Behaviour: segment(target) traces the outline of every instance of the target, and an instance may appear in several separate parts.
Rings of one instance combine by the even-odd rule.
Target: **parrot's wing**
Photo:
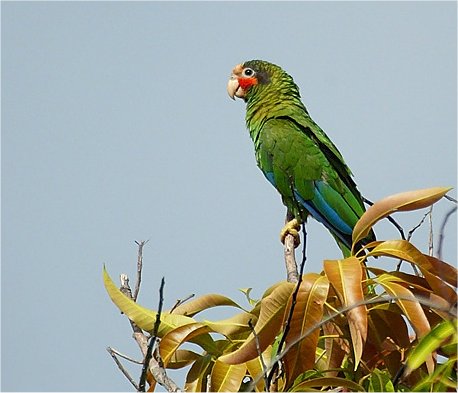
[[[260,142],[256,151],[258,164],[268,180],[279,191],[288,207],[288,200],[293,200],[304,208],[318,221],[325,225],[331,233],[343,242],[347,247],[351,247],[351,234],[355,224],[364,211],[363,207],[355,186],[356,196],[341,176],[340,171],[336,171],[332,162],[328,158],[326,144],[317,143],[316,137],[310,136],[311,132],[291,118],[282,117],[269,120],[264,124],[260,133]],[[332,153],[332,159],[340,161],[341,156],[335,148],[337,154]],[[349,173],[345,172],[346,177],[350,177]],[[350,186],[355,184],[351,180]]]

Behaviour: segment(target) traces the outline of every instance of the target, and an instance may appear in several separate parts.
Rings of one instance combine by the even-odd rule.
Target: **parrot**
[[[246,103],[245,123],[254,145],[256,163],[266,178],[278,191],[287,210],[287,221],[280,233],[280,240],[284,243],[287,234],[293,235],[296,248],[300,243],[299,228],[310,216],[325,226],[334,238],[344,257],[351,256],[352,232],[356,223],[365,211],[364,201],[352,177],[353,175],[336,146],[312,118],[302,101],[298,87],[291,76],[279,66],[263,60],[249,60],[234,67],[227,85],[227,91],[231,99],[239,98]],[[364,245],[375,240],[375,235],[372,231],[360,243]]]

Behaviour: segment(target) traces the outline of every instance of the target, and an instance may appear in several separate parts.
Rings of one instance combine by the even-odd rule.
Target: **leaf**
[[[261,361],[259,356],[255,358],[246,362],[247,370],[249,374],[255,382],[258,378],[259,379],[256,385],[256,391],[261,392],[265,392],[265,379],[261,376],[264,371]],[[270,360],[272,355],[272,346],[269,346],[262,354],[263,361],[266,366],[270,364]]]
[[[272,343],[279,332],[282,325],[286,306],[289,298],[294,289],[294,284],[285,281],[276,286],[274,290],[268,296],[263,298],[260,302],[261,306],[259,318],[254,328],[259,342],[261,353]],[[220,357],[219,360],[225,363],[232,364],[241,364],[258,356],[258,351],[256,345],[256,339],[252,332],[242,346],[233,352]]]
[[[176,350],[170,359],[167,368],[172,369],[179,369],[185,367],[194,362],[202,356],[190,350]]]
[[[202,323],[210,327],[213,331],[221,334],[225,336],[230,336],[235,334],[239,334],[250,330],[249,323],[250,319],[254,325],[258,318],[254,315],[250,313],[244,312],[236,315],[227,319],[218,321],[203,321]]]
[[[212,370],[211,377],[211,392],[238,392],[246,373],[247,368],[245,363],[240,364],[232,365],[217,360],[214,365]]]
[[[437,325],[427,334],[422,338],[418,344],[407,357],[405,374],[406,376],[419,367],[431,356],[431,354],[437,350],[445,340],[457,332],[456,320],[453,322],[445,319],[443,322]]]
[[[186,392],[205,392],[207,389],[207,375],[209,374],[211,367],[213,363],[211,355],[206,355],[197,360],[191,367],[187,375],[184,390]]]
[[[386,241],[380,244],[368,253],[368,256],[385,256],[397,258],[416,264],[420,268],[428,283],[431,287],[436,295],[440,296],[452,304],[456,303],[457,297],[456,292],[442,280],[442,276],[448,282],[453,283],[456,279],[456,275],[457,271],[451,266],[435,258],[426,255],[422,253],[412,244],[405,240],[392,240]],[[455,279],[451,277],[455,275]]]
[[[382,371],[376,368],[371,372],[368,378],[369,384],[367,391],[370,392],[394,392],[395,390],[389,374],[385,371]]]
[[[206,349],[215,352],[216,348],[212,339],[208,334],[212,330],[207,326],[196,322],[190,324],[184,325],[170,331],[161,339],[159,348],[161,357],[165,366],[166,366],[181,344],[189,341],[198,343]],[[207,339],[204,342],[203,339]]]
[[[430,330],[430,325],[422,308],[410,290],[394,281],[399,280],[395,276],[388,274],[382,274],[381,276],[374,278],[374,281],[380,284],[390,296],[394,297],[396,303],[410,322],[419,339],[426,335]],[[430,373],[434,368],[434,363],[431,355],[427,360],[427,366]]]
[[[184,303],[177,307],[173,310],[173,314],[185,315],[191,317],[200,312],[214,307],[221,306],[232,306],[237,308],[241,308],[240,306],[229,298],[222,295],[216,294],[208,294],[199,297],[195,299]]]
[[[132,321],[140,328],[148,332],[152,333],[156,318],[157,312],[152,310],[147,309],[141,306],[125,295],[117,288],[104,267],[103,270],[103,281],[108,294],[115,305]],[[168,332],[180,326],[195,322],[194,319],[188,317],[166,313],[161,313],[160,317],[161,321],[158,331],[158,336],[162,337]]]
[[[323,315],[323,306],[327,297],[329,286],[329,282],[326,276],[322,276],[314,273],[303,275],[302,280],[297,296],[288,334],[285,341],[286,347],[289,348],[284,358],[285,369],[286,373],[286,387],[288,388],[298,375],[302,374],[306,370],[312,369],[315,363],[315,355],[320,329],[318,328],[300,340],[298,344],[290,347],[289,345],[308,332],[314,326],[321,322]],[[291,307],[291,303],[288,308]]]
[[[324,269],[329,281],[335,290],[344,308],[364,302],[364,296],[362,286],[362,269],[359,260],[355,257],[351,257],[346,259],[337,261],[327,260],[324,261]],[[356,370],[362,355],[364,345],[367,335],[367,310],[365,305],[362,304],[353,308],[346,312],[350,330],[355,358],[354,370]]]
[[[250,294],[252,290],[252,288],[240,288],[242,289],[238,289],[246,296],[247,300],[251,306],[253,306],[259,301],[254,299],[252,299]]]
[[[350,380],[342,378],[336,377],[322,377],[320,378],[311,379],[303,381],[298,384],[293,386],[292,391],[295,392],[301,392],[308,391],[312,387],[319,387],[317,388],[333,386],[336,387],[341,387],[349,389],[352,391],[361,392],[365,389],[360,385]]]
[[[369,207],[356,224],[353,230],[352,239],[354,245],[366,237],[374,224],[380,220],[397,211],[405,211],[416,210],[427,207],[441,199],[452,188],[448,187],[436,187],[434,188],[424,189],[405,192],[389,196],[375,203]]]

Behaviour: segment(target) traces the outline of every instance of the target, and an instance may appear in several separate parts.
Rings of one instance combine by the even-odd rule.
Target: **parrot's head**
[[[240,98],[247,102],[256,97],[260,98],[266,94],[281,95],[290,94],[299,97],[299,91],[291,76],[284,71],[281,67],[266,61],[258,60],[250,60],[238,65],[233,68],[232,73],[227,85],[227,91],[231,99]]]

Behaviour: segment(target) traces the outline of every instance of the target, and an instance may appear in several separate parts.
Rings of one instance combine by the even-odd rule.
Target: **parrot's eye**
[[[253,70],[250,68],[245,68],[243,71],[243,75],[247,77],[251,77],[255,74],[254,70]]]

